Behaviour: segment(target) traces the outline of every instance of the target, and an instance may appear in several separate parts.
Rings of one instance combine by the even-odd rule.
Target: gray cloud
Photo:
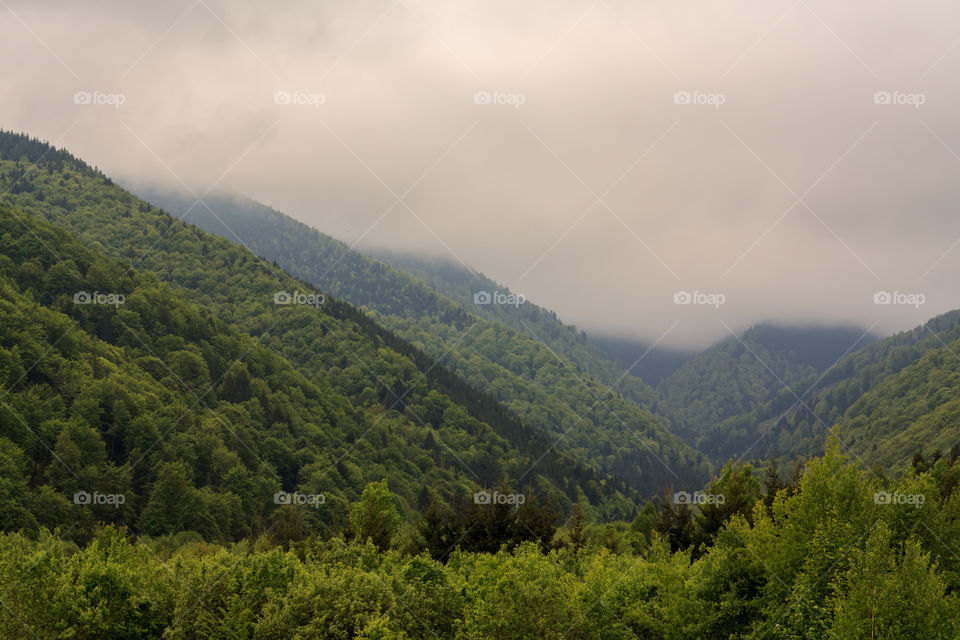
[[[350,243],[453,257],[489,275],[585,328],[655,339],[672,326],[665,343],[697,347],[758,321],[851,322],[889,333],[960,305],[954,275],[960,265],[960,216],[956,215],[960,136],[957,124],[960,9],[948,3],[692,2],[445,3],[432,0],[327,4],[291,1],[269,5],[211,0],[161,3],[8,1],[0,11],[0,53],[6,59],[2,125],[52,140],[127,182],[185,184],[199,193],[214,185],[253,196]],[[673,294],[679,290],[724,294],[723,306],[674,305]],[[873,304],[876,291],[924,293],[923,306]],[[123,94],[121,107],[73,104],[77,91]],[[477,91],[497,92],[505,104],[474,104]],[[275,105],[277,91],[286,91],[307,104]],[[875,104],[876,92],[889,92],[891,100],[924,104]],[[676,104],[678,91],[707,104]]]

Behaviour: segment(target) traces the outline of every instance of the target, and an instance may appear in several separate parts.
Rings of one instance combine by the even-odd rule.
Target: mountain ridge
[[[434,290],[420,280],[378,260],[348,249],[347,245],[270,208],[251,201],[208,197],[202,206],[192,206],[195,199],[169,194],[157,201],[173,210],[189,211],[188,219],[212,232],[235,239],[307,281],[323,287],[363,308],[370,316],[434,356],[446,356],[453,371],[494,396],[520,416],[547,429],[564,448],[583,461],[600,462],[599,469],[650,489],[653,477],[656,484],[697,485],[710,471],[701,455],[670,433],[664,420],[655,414],[659,397],[653,389],[582,348],[587,336],[559,323],[554,314],[527,303],[516,305],[474,304],[472,291],[454,300]],[[615,390],[591,375],[602,367],[604,379],[619,383]],[[504,315],[516,314],[509,324],[498,320]],[[577,361],[564,357],[573,350]]]

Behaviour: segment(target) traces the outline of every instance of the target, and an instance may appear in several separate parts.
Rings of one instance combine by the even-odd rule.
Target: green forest
[[[669,420],[657,414],[660,397],[650,385],[602,357],[581,332],[560,322],[555,314],[527,302],[518,306],[473,304],[474,292],[506,290],[492,281],[461,269],[440,266],[443,277],[433,277],[419,268],[409,273],[348,248],[345,244],[258,203],[222,197],[205,197],[202,206],[191,207],[192,199],[160,194],[152,199],[200,227],[244,245],[294,275],[362,308],[369,316],[435,358],[442,359],[452,371],[476,388],[487,392],[525,421],[542,426],[557,439],[559,448],[605,472],[625,479],[642,492],[658,491],[664,480],[700,484],[708,478],[709,464],[704,456],[668,429]],[[665,463],[678,475],[658,473]]]
[[[371,484],[351,509],[351,532],[281,544],[265,536],[227,545],[212,544],[186,533],[156,537],[132,535],[121,527],[103,526],[81,547],[45,529],[37,536],[9,532],[0,537],[0,630],[4,637],[140,638],[393,638],[508,639],[883,638],[956,638],[960,632],[960,561],[945,542],[960,539],[960,464],[943,458],[926,471],[913,470],[895,483],[864,473],[833,444],[824,458],[809,461],[797,483],[758,482],[749,468],[728,468],[708,490],[725,492],[731,497],[722,509],[666,510],[641,514],[631,523],[593,523],[579,512],[548,542],[524,541],[486,553],[455,548],[439,556],[394,548],[391,527],[398,519],[388,490]],[[505,522],[523,512],[506,506]],[[887,504],[876,497],[888,494],[896,497]]]
[[[882,338],[860,330],[758,326],[677,362],[654,384],[541,306],[473,305],[474,288],[506,290],[496,282],[450,265],[370,257],[260,204],[220,197],[198,204],[168,196],[142,200],[68,152],[20,134],[0,132],[0,521],[0,637],[5,638],[655,639],[960,638],[960,356],[960,310],[939,316],[913,330]]]

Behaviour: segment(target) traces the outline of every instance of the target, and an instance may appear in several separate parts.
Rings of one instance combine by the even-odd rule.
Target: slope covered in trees
[[[386,477],[411,508],[423,508],[434,497],[447,502],[472,489],[472,483],[491,484],[505,480],[553,498],[558,509],[582,497],[616,514],[633,509],[620,493],[626,486],[556,452],[539,431],[522,423],[490,397],[474,390],[438,363],[348,305],[329,297],[320,307],[274,304],[276,292],[312,289],[238,247],[166,216],[112,185],[93,171],[73,171],[70,158],[48,150],[52,165],[27,165],[26,157],[3,163],[2,178],[21,185],[16,175],[28,174],[31,187],[9,198],[27,203],[34,216],[8,211],[8,252],[33,272],[34,298],[41,299],[45,269],[61,271],[59,245],[71,245],[65,238],[37,243],[30,240],[42,234],[30,225],[45,217],[81,230],[88,245],[103,248],[171,284],[177,299],[155,313],[168,314],[195,303],[228,329],[285,362],[290,387],[284,393],[311,397],[317,393],[350,414],[328,418],[339,430],[323,434],[336,445],[318,457],[313,449],[300,451],[297,440],[284,444],[265,439],[286,488],[305,482],[326,460],[335,464],[336,474],[356,493],[368,480]],[[180,337],[192,346],[175,355],[190,374],[184,380],[198,395],[220,383],[228,385],[226,400],[248,394],[244,372],[245,358],[256,351],[220,349],[216,330],[205,347],[194,333]],[[292,407],[293,400],[272,405],[270,412],[250,418],[264,429],[285,429],[301,420],[322,420],[321,408]],[[52,194],[61,191],[57,206],[36,197],[40,183]],[[437,467],[436,481],[422,481]],[[153,369],[169,363],[158,357]],[[94,280],[91,292],[105,289]]]
[[[887,377],[854,403],[839,421],[844,442],[866,463],[893,473],[903,472],[909,463],[924,465],[935,463],[941,456],[949,455],[954,460],[960,451],[960,338],[938,349],[931,350],[897,373]]]
[[[631,369],[632,373],[650,385],[656,387],[660,382],[674,373],[677,369],[696,355],[694,352],[676,350],[649,344],[636,339],[611,336],[602,336],[591,334],[587,340],[595,346],[604,357],[614,362],[624,369]]]
[[[521,313],[496,305],[477,307],[476,312],[484,317],[501,323],[523,332],[535,332],[553,349],[604,383],[615,384],[627,396],[642,404],[656,408],[660,407],[659,399],[651,391],[650,387],[669,375],[694,355],[628,339],[605,338],[587,334],[561,322],[555,313],[528,301]],[[509,291],[506,287],[479,273],[472,272],[450,258],[430,258],[376,250],[374,256],[422,280],[432,288],[467,308],[473,307],[472,296],[475,291]],[[630,374],[623,378],[624,370]],[[643,381],[643,386],[636,379]]]
[[[236,330],[157,279],[83,247],[67,233],[0,204],[0,383],[0,425],[4,497],[0,512],[0,526],[9,530],[61,527],[67,537],[83,541],[97,522],[111,522],[152,536],[193,530],[208,540],[229,541],[270,531],[285,538],[335,532],[349,520],[347,506],[366,484],[386,478],[408,525],[432,501],[457,502],[477,489],[522,476],[549,445],[528,432],[526,444],[545,447],[527,454],[443,393],[452,381],[423,376],[409,358],[397,355],[372,361],[381,376],[397,380],[402,398],[362,390],[351,398],[337,390],[348,387],[334,370],[311,380],[267,346],[269,334],[255,338]],[[603,512],[629,514],[632,505],[589,471],[548,453],[543,468],[517,487],[558,506],[583,495]],[[273,310],[275,332],[309,322],[316,308],[290,306]],[[280,492],[324,497],[314,509],[291,514],[276,497]],[[525,427],[506,418],[493,423],[507,432]],[[329,318],[328,331],[345,331],[344,322]],[[104,502],[76,500],[77,495],[114,497]],[[483,401],[460,388],[468,404]]]
[[[750,412],[768,402],[784,389],[784,385],[793,386],[812,376],[816,376],[847,355],[877,339],[858,328],[808,328],[759,325],[748,330],[741,336],[731,336],[692,358],[657,386],[663,396],[665,410],[673,421],[675,431],[694,442],[712,427],[729,418]]]
[[[706,479],[710,467],[702,455],[668,431],[663,420],[655,415],[657,395],[653,389],[593,352],[582,333],[561,324],[552,313],[528,303],[517,305],[473,304],[473,292],[459,291],[457,300],[439,293],[423,282],[380,261],[350,250],[347,246],[276,211],[249,201],[207,197],[201,205],[169,194],[152,196],[199,226],[243,244],[302,279],[364,308],[376,319],[434,357],[443,358],[454,372],[493,396],[529,423],[543,426],[558,442],[558,447],[606,472],[624,478],[647,496],[659,492],[665,482],[696,487]]]
[[[950,422],[942,420],[945,401],[951,397],[954,382],[950,376],[954,357],[947,347],[960,339],[960,311],[953,311],[930,320],[919,327],[875,342],[849,355],[822,373],[797,382],[751,412],[725,420],[700,437],[697,446],[717,458],[738,457],[747,453],[749,459],[764,459],[775,452],[787,456],[807,456],[822,453],[828,430],[840,424],[843,441],[853,443],[855,452],[866,462],[904,468],[918,449],[931,453],[939,446],[945,453],[950,447],[949,438],[960,439],[960,434]],[[866,428],[868,415],[876,425]],[[918,430],[912,425],[922,423]]]

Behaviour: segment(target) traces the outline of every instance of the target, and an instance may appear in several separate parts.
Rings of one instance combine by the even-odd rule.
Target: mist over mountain
[[[45,543],[78,545],[70,558],[54,553],[43,574],[64,603],[51,618],[20,602],[0,623],[10,635],[82,629],[97,637],[133,627],[139,635],[218,633],[233,624],[232,614],[190,619],[196,599],[172,608],[124,609],[128,597],[96,596],[105,615],[93,622],[74,571],[98,572],[108,562],[126,590],[149,602],[181,587],[162,578],[174,566],[192,571],[217,557],[237,567],[282,556],[286,571],[266,602],[244,599],[260,582],[251,576],[217,591],[261,633],[310,629],[323,594],[339,593],[339,629],[415,635],[483,625],[454,583],[485,594],[498,574],[520,582],[508,588],[512,597],[529,595],[530,570],[587,586],[591,580],[565,563],[616,561],[603,570],[623,576],[682,563],[696,588],[686,596],[707,610],[718,606],[715,595],[698,589],[732,570],[752,572],[755,596],[738,596],[735,616],[701,620],[678,637],[732,637],[745,614],[759,630],[784,611],[782,602],[821,570],[793,565],[784,580],[763,567],[786,553],[819,558],[810,541],[840,523],[880,533],[831,535],[831,544],[853,549],[846,574],[829,570],[843,585],[836,608],[856,600],[860,584],[922,585],[930,597],[905,599],[903,616],[918,622],[936,614],[935,634],[960,625],[959,572],[951,546],[960,517],[960,434],[957,430],[958,310],[908,332],[879,340],[870,330],[761,324],[661,369],[655,387],[577,328],[562,323],[556,314],[477,273],[445,262],[394,256],[370,257],[277,211],[243,198],[152,193],[165,210],[136,197],[75,156],[23,135],[0,131],[0,296],[0,377],[7,388],[0,409],[4,501],[0,553],[19,575],[32,570],[12,555]],[[438,610],[433,595],[416,596],[417,615],[390,617],[399,600],[387,593],[372,600],[344,582],[362,563],[365,579],[383,580],[395,559],[403,563],[402,583],[412,587],[425,567],[448,602]],[[611,623],[590,616],[587,608],[570,626],[584,625],[584,639],[605,628],[634,632],[688,628],[667,614],[648,624]],[[714,564],[716,556],[747,544],[761,564]],[[300,606],[295,580],[318,580],[311,557],[325,577]],[[864,617],[836,618],[832,628],[863,628]],[[894,565],[869,570],[877,553],[894,553]],[[513,638],[538,637],[517,619]],[[487,571],[464,570],[466,560],[492,563]]]
[[[956,640],[960,630],[960,219],[954,212],[960,191],[960,7],[952,3],[698,2],[313,1],[179,0],[157,3],[0,0],[0,54],[4,54],[0,114],[0,639],[466,640]]]
[[[185,210],[184,219],[243,245],[313,285],[358,305],[374,318],[440,360],[474,386],[490,394],[523,419],[544,429],[556,439],[556,447],[628,481],[650,497],[665,484],[703,483],[709,470],[701,454],[669,432],[662,417],[655,415],[660,396],[643,381],[602,358],[583,333],[562,324],[553,313],[517,296],[507,303],[511,292],[484,277],[450,265],[441,266],[423,281],[417,268],[406,273],[349,249],[343,244],[265,206],[231,197],[209,197],[189,211],[190,199],[177,194],[154,195],[154,201],[175,211]]]
[[[831,367],[850,354],[878,339],[868,331],[856,328],[788,327],[769,325],[756,325],[740,336],[732,336],[690,359],[658,385],[678,432],[693,440],[726,419],[753,411],[782,392],[789,390],[807,379],[828,372]]]
[[[419,0],[391,8],[368,2],[344,8],[290,0],[284,13],[246,2],[176,0],[149,7],[108,0],[94,12],[72,2],[9,0],[3,14],[5,56],[29,61],[8,73],[4,125],[66,146],[119,181],[186,186],[199,196],[212,187],[253,197],[354,246],[448,259],[484,273],[591,333],[628,337],[673,348],[703,348],[760,322],[871,326],[886,336],[959,306],[952,274],[958,269],[955,165],[960,131],[955,122],[956,8],[943,2],[919,12],[908,6],[855,2],[687,7],[663,2],[585,7],[571,0],[556,2],[547,16],[539,5]],[[674,305],[673,294],[683,291],[725,295],[721,308]],[[882,291],[924,295],[923,305],[874,306],[873,295]]]

